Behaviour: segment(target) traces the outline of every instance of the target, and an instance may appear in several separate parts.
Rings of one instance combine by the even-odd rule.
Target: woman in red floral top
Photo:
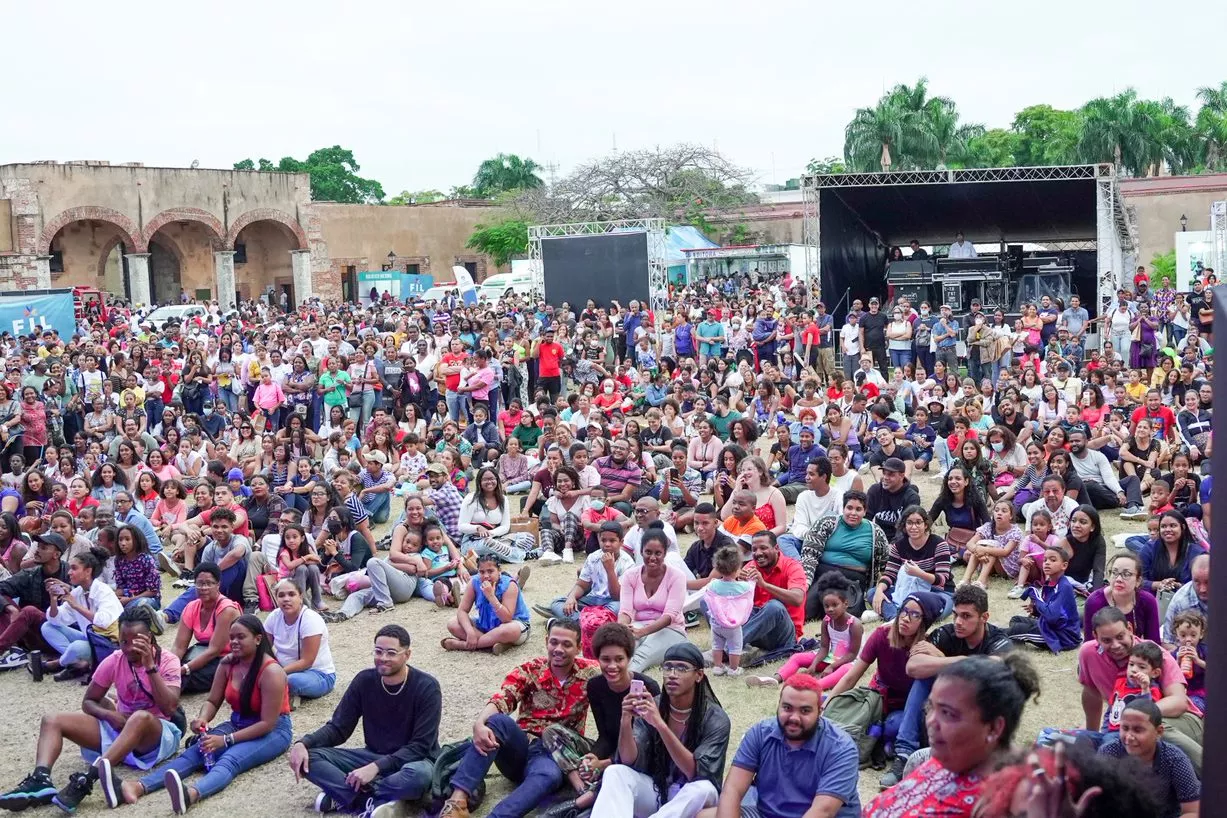
[[[864,810],[864,818],[919,818],[924,815],[945,818],[969,818],[984,788],[984,779],[1008,750],[1027,700],[1039,694],[1039,679],[1034,667],[1017,653],[1002,657],[972,656],[948,666],[938,674],[927,704],[926,724],[932,755],[898,783],[872,800]]]

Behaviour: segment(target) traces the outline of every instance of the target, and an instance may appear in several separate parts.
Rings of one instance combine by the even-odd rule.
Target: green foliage
[[[393,205],[426,204],[442,200],[448,197],[443,192],[436,190],[429,190],[413,192],[406,190],[388,200],[386,204]]]
[[[1013,167],[1021,164],[1017,158],[1022,140],[1020,135],[1005,129],[991,129],[969,140],[964,155],[964,166],[980,168],[1005,167]]]
[[[312,200],[317,201],[329,201],[360,204],[372,204],[381,202],[385,194],[379,182],[358,176],[359,166],[350,150],[335,146],[316,150],[303,162],[292,157],[283,157],[276,165],[263,157],[256,162],[248,158],[235,163],[234,169],[285,172],[310,173]]]
[[[1176,274],[1177,261],[1174,249],[1162,254],[1156,253],[1151,260],[1149,270],[1150,286],[1156,290],[1162,287],[1162,280],[1165,276],[1174,285],[1177,279]]]
[[[473,179],[472,187],[479,198],[489,198],[504,192],[538,188],[543,186],[543,180],[536,174],[541,167],[531,159],[524,159],[514,154],[499,154],[481,163]]]
[[[491,225],[478,224],[466,243],[466,247],[490,256],[496,266],[504,266],[514,256],[525,253],[528,248],[528,236],[527,223],[517,219],[508,219]]]
[[[840,174],[847,172],[847,165],[842,157],[831,156],[821,160],[814,158],[806,165],[806,173],[811,175]],[[799,179],[795,180],[789,179],[784,189],[799,189]],[[795,187],[788,187],[793,182],[797,183]]]
[[[1052,165],[1072,164],[1078,161],[1077,148],[1082,129],[1082,117],[1080,112],[1060,110],[1045,104],[1024,107],[1015,117],[1010,130],[1020,138],[1015,156],[1018,166],[1030,167]]]

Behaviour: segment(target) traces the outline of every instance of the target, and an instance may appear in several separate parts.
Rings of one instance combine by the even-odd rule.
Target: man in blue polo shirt
[[[754,725],[745,733],[724,784],[714,818],[794,818],[801,815],[819,815],[828,818],[860,818],[861,812],[858,790],[859,755],[855,743],[842,728],[821,716],[821,690],[815,677],[798,673],[785,682],[781,690],[776,719],[766,719]],[[757,791],[757,804],[742,804],[752,785]]]

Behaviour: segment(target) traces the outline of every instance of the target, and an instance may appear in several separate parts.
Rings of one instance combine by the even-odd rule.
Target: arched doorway
[[[297,236],[285,225],[277,221],[259,220],[248,224],[239,231],[235,240],[235,269],[236,295],[239,300],[263,298],[271,286],[278,297],[283,290],[288,294],[290,303],[295,303],[293,288],[293,272],[291,252],[300,248]]]
[[[214,250],[220,246],[221,239],[208,224],[195,220],[168,221],[149,233],[151,301],[160,304],[179,303],[182,289],[192,297],[211,298],[215,290],[215,275]]]
[[[128,296],[125,255],[138,251],[131,236],[118,226],[105,221],[83,220],[71,222],[55,232],[47,245],[53,285],[59,287],[88,286]]]
[[[181,289],[181,263],[178,250],[171,242],[163,237],[156,237],[150,241],[149,248],[150,297],[153,304],[163,304],[178,303]]]

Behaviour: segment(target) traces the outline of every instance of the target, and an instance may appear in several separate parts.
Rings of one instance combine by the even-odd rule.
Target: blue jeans
[[[233,565],[221,572],[220,586],[223,594],[241,605],[243,601],[242,591],[247,569],[246,559],[240,559]],[[182,594],[164,608],[164,612],[169,623],[175,623],[179,621],[186,606],[198,597],[195,587],[190,585]]]
[[[370,516],[371,523],[378,524],[386,522],[389,518],[391,505],[390,500],[391,496],[391,492],[382,492],[368,495],[366,495],[362,501],[364,506]]]
[[[913,354],[911,349],[890,349],[889,352],[890,361],[892,368],[900,368],[911,363]]]
[[[43,638],[51,648],[59,654],[61,666],[89,663],[92,659],[88,637],[84,632],[74,627],[66,625],[55,619],[47,619],[41,626],[40,630]]]
[[[619,609],[619,602],[608,597],[588,594],[578,599],[575,612],[569,616],[565,614],[563,609],[566,599],[565,597],[558,597],[549,606],[554,618],[579,621],[579,613],[581,609],[592,606],[609,608],[616,616]]]
[[[445,399],[448,410],[448,415],[451,420],[458,421],[462,418],[467,417],[467,410],[468,398],[467,393],[459,393],[448,390],[445,394]]]
[[[297,695],[305,699],[316,699],[325,696],[334,689],[336,681],[336,673],[325,673],[312,669],[288,674],[287,679],[291,695]]]
[[[800,560],[800,550],[802,543],[801,539],[789,533],[785,533],[777,538],[777,543],[781,552],[791,558]]]
[[[926,679],[915,679],[912,684],[898,729],[898,735],[895,742],[895,755],[905,759],[920,747],[924,731],[925,705],[929,697],[936,677],[931,677]]]
[[[217,752],[215,766],[192,784],[202,800],[221,791],[239,774],[264,764],[284,754],[292,743],[292,727],[289,715],[281,715],[273,729],[260,738],[240,742]],[[198,743],[194,743],[168,765],[143,777],[140,781],[147,794],[163,788],[163,777],[167,770],[174,769],[184,778],[193,773],[204,768],[203,754]],[[209,730],[209,734],[224,735],[234,733],[237,729],[231,721],[226,721]]]
[[[159,598],[141,597],[133,599],[124,606],[126,610],[131,610],[140,607],[148,607],[154,610],[159,610],[161,606]]]
[[[882,620],[888,622],[892,620],[897,616],[899,606],[890,599],[890,591],[882,605]],[[953,595],[939,590],[932,591],[943,599],[943,609],[937,620],[942,619],[952,611],[954,604]],[[866,607],[871,608],[877,592],[877,585],[869,589],[866,599]]]
[[[748,620],[743,627],[743,643],[767,651],[790,647],[796,643],[797,639],[795,626],[785,606],[778,600],[772,599],[760,608],[754,608]]]
[[[433,761],[421,760],[407,763],[398,770],[387,775],[379,774],[364,791],[356,792],[345,780],[348,773],[379,760],[382,756],[364,749],[337,747],[320,747],[309,750],[309,763],[306,778],[330,796],[341,812],[354,812],[364,804],[367,797],[373,798],[376,806],[385,803],[404,800],[416,801],[429,792],[433,773]]]
[[[470,795],[493,764],[507,778],[519,786],[501,800],[488,815],[492,818],[520,818],[539,806],[546,796],[554,792],[563,781],[563,773],[541,741],[531,737],[519,727],[511,716],[499,713],[489,718],[486,724],[494,733],[499,743],[497,749],[484,756],[474,747],[470,746],[451,780],[452,786]]]

